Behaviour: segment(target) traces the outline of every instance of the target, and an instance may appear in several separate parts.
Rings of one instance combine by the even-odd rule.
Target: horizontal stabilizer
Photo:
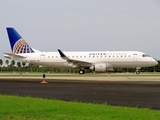
[[[20,58],[27,58],[24,56],[11,53],[4,53],[4,57],[9,58],[13,57]]]

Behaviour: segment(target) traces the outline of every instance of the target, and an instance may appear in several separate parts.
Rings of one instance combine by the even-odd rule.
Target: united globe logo
[[[15,44],[13,48],[13,52],[14,54],[25,53],[33,53],[34,52],[30,46],[22,39],[21,39],[19,40],[15,43]]]

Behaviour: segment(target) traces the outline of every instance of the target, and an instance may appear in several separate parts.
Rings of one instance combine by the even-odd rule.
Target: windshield
[[[146,54],[142,54],[142,57],[148,57],[150,56]]]

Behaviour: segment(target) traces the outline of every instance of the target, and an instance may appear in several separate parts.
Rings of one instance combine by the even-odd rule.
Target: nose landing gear
[[[136,74],[139,75],[140,73],[140,71],[136,71]]]

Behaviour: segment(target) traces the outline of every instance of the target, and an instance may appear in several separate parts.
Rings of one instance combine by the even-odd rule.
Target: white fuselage
[[[89,52],[64,52],[65,55],[70,59],[77,61],[82,61],[86,63],[92,63],[90,64],[81,64],[81,66],[86,67],[91,67],[92,65],[99,64],[101,63],[106,64],[106,69],[109,68],[126,67],[124,68],[135,67],[146,67],[153,66],[157,65],[157,61],[154,59],[145,54],[146,53],[135,51],[93,51]],[[76,67],[80,67],[75,63],[71,63],[64,59],[62,59],[62,58],[58,52],[39,52],[35,53],[30,53],[18,54],[25,57],[23,58],[16,57],[14,56],[9,56],[14,60],[21,61],[39,65],[49,66],[52,67],[57,68]],[[7,58],[9,58],[8,56]]]
[[[58,50],[57,48],[58,52],[41,52],[34,49],[27,44],[27,43],[19,34],[15,29],[11,27],[7,27],[8,38],[9,38],[12,53],[5,53],[4,57],[14,60],[30,63],[38,65],[49,66],[55,68],[59,68],[76,67],[80,68],[79,73],[84,75],[85,69],[91,69],[95,72],[105,72],[106,70],[107,69],[121,67],[129,68],[130,67],[137,67],[138,70],[141,67],[145,67],[154,66],[158,64],[156,60],[150,57],[144,53],[143,52],[133,51],[99,51],[79,52],[62,52],[59,48]]]

